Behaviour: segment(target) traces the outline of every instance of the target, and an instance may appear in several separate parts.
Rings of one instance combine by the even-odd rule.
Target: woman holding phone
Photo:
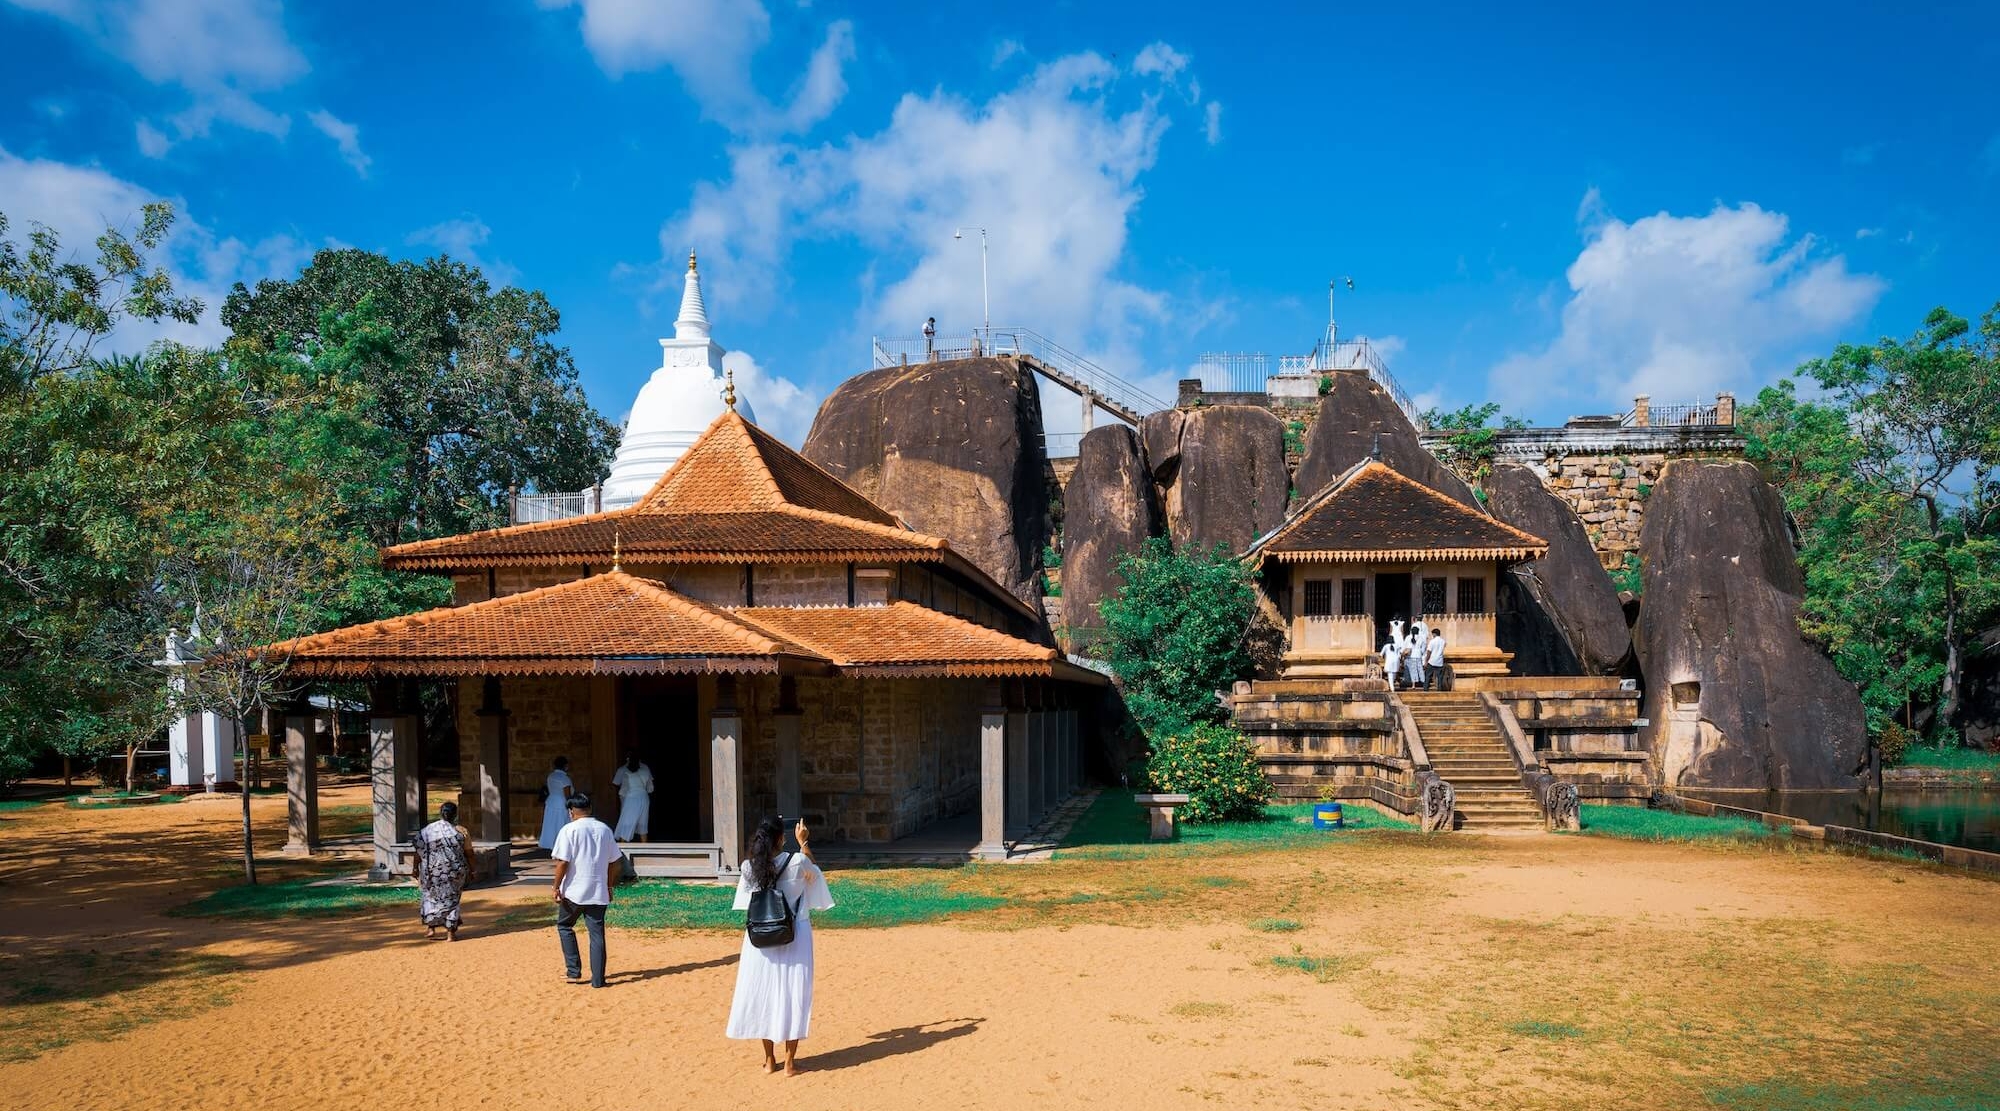
[[[748,857],[742,864],[735,910],[750,911],[753,893],[775,890],[792,912],[792,939],[780,945],[756,944],[747,927],[726,1034],[732,1039],[761,1040],[765,1071],[777,1072],[776,1043],[784,1042],[786,1076],[796,1075],[797,1043],[808,1035],[812,1005],[814,962],[810,912],[834,907],[824,876],[811,855],[808,826],[800,819],[793,830],[799,849],[785,852],[783,819],[775,816],[762,819],[752,837]]]

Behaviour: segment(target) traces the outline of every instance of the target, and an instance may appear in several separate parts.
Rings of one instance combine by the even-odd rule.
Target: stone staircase
[[[1520,769],[1507,743],[1473,692],[1397,691],[1397,696],[1408,706],[1434,770],[1456,790],[1456,808],[1465,830],[1540,830],[1546,825],[1541,809],[1522,781]]]

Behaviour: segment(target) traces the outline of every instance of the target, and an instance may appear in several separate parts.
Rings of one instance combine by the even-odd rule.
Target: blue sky
[[[317,247],[343,243],[405,256],[447,251],[552,297],[593,401],[617,418],[658,360],[655,338],[670,333],[686,250],[700,250],[714,324],[764,422],[797,443],[829,388],[867,365],[871,334],[911,334],[928,314],[949,334],[978,325],[979,251],[950,233],[963,223],[991,230],[994,323],[1030,326],[1166,396],[1204,350],[1306,351],[1324,324],[1327,280],[1352,275],[1339,307],[1343,334],[1382,340],[1397,378],[1424,401],[1453,406],[1488,399],[1539,422],[1624,408],[1642,390],[1663,401],[1754,390],[1834,342],[1908,332],[1937,303],[1974,316],[2000,299],[2000,10],[1990,6],[1680,5],[1670,21],[1614,5],[1415,9],[1408,6],[986,5],[495,0],[478,4],[291,4],[245,0],[0,0],[0,211],[82,237],[159,196],[183,211],[170,264],[214,309],[232,282],[295,272]],[[1073,405],[1048,397],[1052,430],[1075,427]],[[213,339],[214,320],[174,335]]]

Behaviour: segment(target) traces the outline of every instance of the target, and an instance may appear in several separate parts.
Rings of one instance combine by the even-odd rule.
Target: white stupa
[[[603,489],[603,508],[609,510],[636,504],[725,408],[723,358],[725,350],[712,340],[694,252],[690,252],[674,339],[661,339],[662,363],[641,389],[631,409],[620,446]],[[756,419],[748,401],[738,397],[735,409],[753,423]]]

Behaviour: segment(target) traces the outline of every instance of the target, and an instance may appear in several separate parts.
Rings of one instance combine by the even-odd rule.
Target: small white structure
[[[675,337],[659,341],[663,351],[662,363],[641,389],[631,409],[620,446],[603,489],[602,509],[609,510],[627,507],[641,499],[724,409],[723,348],[712,339],[694,252],[690,252]],[[755,415],[747,401],[739,399],[735,409],[754,423]]]
[[[199,787],[212,791],[219,785],[237,783],[236,758],[242,739],[239,724],[213,712],[198,712],[183,715],[168,728],[169,782],[176,787]],[[198,661],[187,653],[186,643],[175,630],[169,630],[166,639],[166,656],[157,664],[170,670],[168,682],[177,697],[185,688],[185,669]],[[189,640],[198,639],[199,631],[197,626],[190,630]]]

